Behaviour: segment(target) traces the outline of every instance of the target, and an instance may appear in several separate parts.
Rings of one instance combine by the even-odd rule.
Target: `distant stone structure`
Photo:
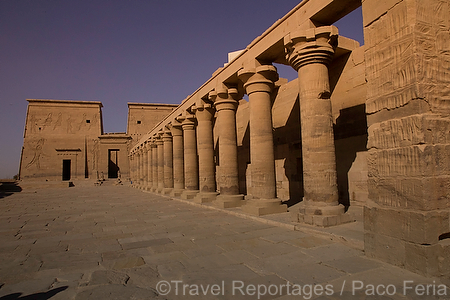
[[[145,133],[166,115],[174,109],[177,105],[157,104],[145,104],[129,103],[128,124],[127,133],[103,133],[101,102],[93,101],[48,100],[28,99],[28,108],[24,136],[24,142],[19,173],[22,180],[53,181],[73,181],[89,179],[98,180],[120,177],[130,179],[128,154],[133,145],[133,139]],[[145,118],[141,118],[142,113],[134,110],[135,106],[142,107],[151,107],[155,111],[147,110]]]
[[[242,211],[256,215],[286,212],[288,204],[294,221],[322,227],[337,225],[351,221],[345,209],[352,205],[364,206],[365,251],[367,255],[427,276],[450,278],[450,71],[450,0],[326,0],[304,0],[241,51],[230,54],[230,61],[220,68],[200,87],[167,115],[150,124],[155,107],[143,104],[131,104],[127,135],[102,135],[99,114],[101,103],[73,104],[73,115],[49,107],[50,103],[30,100],[21,171],[21,177],[40,176],[58,178],[64,177],[64,164],[70,157],[77,177],[90,176],[87,171],[96,169],[108,174],[106,159],[108,150],[126,139],[132,139],[125,165],[119,167],[123,177],[130,177],[134,187],[203,203],[210,202],[222,208],[241,207]],[[340,35],[334,23],[362,5],[365,46]],[[289,82],[279,77],[275,64],[289,65],[298,72],[298,78]],[[96,146],[102,154],[94,158]]]

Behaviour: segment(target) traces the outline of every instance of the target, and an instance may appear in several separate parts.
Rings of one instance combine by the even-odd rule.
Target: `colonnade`
[[[256,59],[242,67],[234,76],[235,81],[219,82],[214,89],[196,100],[196,102],[168,118],[162,129],[135,147],[130,154],[132,182],[140,188],[192,200],[200,203],[213,202],[224,208],[241,206],[244,211],[257,215],[284,212],[288,209],[276,196],[275,162],[273,138],[272,111],[271,107],[275,84],[278,79],[277,69],[271,64],[260,63]],[[333,26],[326,26],[289,33],[284,39],[286,61],[298,72],[301,125],[304,192],[304,200],[299,207],[299,216],[303,222],[324,226],[342,222],[343,207],[338,201],[336,168],[328,66],[333,56],[337,39],[337,28]],[[238,103],[244,92],[248,95],[249,109],[251,195],[239,195],[237,142],[236,133],[236,112]],[[218,157],[215,157],[213,131],[214,117],[218,142]],[[220,169],[217,178],[215,170],[216,163]],[[243,87],[244,91],[239,91],[238,87]]]

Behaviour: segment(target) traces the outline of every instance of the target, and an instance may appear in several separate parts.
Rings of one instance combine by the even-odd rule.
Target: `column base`
[[[182,189],[178,189],[174,188],[174,190],[173,188],[170,194],[170,196],[175,197],[181,197],[182,194],[184,190]]]
[[[152,186],[150,190],[151,192],[156,193],[158,188],[154,186]]]
[[[181,199],[187,200],[191,200],[195,198],[194,197],[200,192],[197,190],[184,190],[181,195]]]
[[[164,187],[158,187],[156,191],[156,193],[162,194],[162,193],[164,189]]]
[[[287,205],[281,203],[281,200],[274,198],[276,199],[254,199],[245,201],[245,205],[242,207],[242,211],[249,214],[258,216],[270,214],[281,213],[287,212]]]
[[[216,198],[218,193],[216,192],[200,192],[194,197],[193,201],[197,203],[208,203],[214,201]]]
[[[304,201],[298,204],[297,204],[290,208],[291,215],[292,221],[320,227],[328,227],[351,222],[355,221],[349,216],[351,215],[345,213],[345,208],[342,204],[336,205],[329,204],[323,203],[316,203],[312,201]]]
[[[245,195],[223,195],[219,194],[218,196],[217,194],[216,200],[213,202],[214,206],[221,208],[229,208],[238,207],[242,206],[245,202],[244,200],[243,202],[244,196]]]
[[[161,193],[163,195],[170,195],[171,191],[172,193],[173,188],[164,188]]]

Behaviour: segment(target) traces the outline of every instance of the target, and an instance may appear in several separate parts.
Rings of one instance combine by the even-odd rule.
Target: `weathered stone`
[[[122,184],[120,175],[131,180],[135,188],[154,191],[203,203],[214,201],[215,209],[244,206],[232,210],[257,215],[285,212],[289,203],[293,221],[323,227],[332,227],[352,220],[346,210],[356,204],[365,204],[365,254],[428,276],[449,277],[448,236],[450,229],[450,117],[450,65],[449,4],[447,0],[333,0],[327,1],[309,0],[301,3],[241,51],[230,55],[230,61],[178,105],[129,104],[128,134],[102,134],[100,102],[29,100],[21,169],[22,179],[70,180],[94,179],[99,187],[108,177],[118,177],[115,184]],[[101,248],[95,239],[91,246],[81,242],[77,251],[113,250],[112,236],[144,230],[135,224],[141,221],[129,216],[122,221],[133,224],[126,228],[117,227],[98,206],[81,213],[68,224],[60,223],[49,230],[23,230],[17,235],[25,241],[7,240],[2,250],[20,246],[30,247],[31,255],[44,249],[41,241],[32,246],[29,242],[59,231],[46,245],[54,248],[43,261],[42,270],[51,267],[53,263],[48,258],[69,243],[58,244],[57,236],[73,229],[74,224],[95,225],[91,233],[108,241]],[[339,35],[335,26],[319,26],[332,24],[362,5],[365,46]],[[147,216],[148,223],[164,226],[157,234],[162,235],[175,228],[194,239],[207,234],[204,228],[186,228],[171,215],[165,216],[156,213]],[[147,239],[123,244],[135,251],[149,247],[150,253],[176,250],[175,244],[153,245]],[[193,268],[220,267],[227,261],[215,262],[227,257],[217,253],[203,261],[183,262]],[[296,80],[279,79],[274,63],[292,66],[299,73]],[[28,226],[42,226],[30,213],[21,219]],[[77,267],[80,257],[74,256],[69,269]],[[302,280],[309,279],[287,272],[289,278]],[[35,267],[39,258],[34,257],[28,262]],[[87,266],[95,268],[96,259],[88,261]],[[189,241],[177,246],[188,249]],[[239,242],[227,247],[243,247]],[[146,194],[146,201],[154,197]],[[245,230],[236,225],[235,230]]]

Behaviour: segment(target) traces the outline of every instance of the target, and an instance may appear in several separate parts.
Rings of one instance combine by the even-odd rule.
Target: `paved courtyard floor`
[[[69,188],[24,190],[0,199],[0,299],[237,299],[450,299],[449,290],[436,279],[428,278],[364,257],[363,251],[357,247],[350,247],[339,239],[305,230],[300,231],[251,218],[245,218],[219,210],[202,207],[145,192],[126,186],[77,186]]]

